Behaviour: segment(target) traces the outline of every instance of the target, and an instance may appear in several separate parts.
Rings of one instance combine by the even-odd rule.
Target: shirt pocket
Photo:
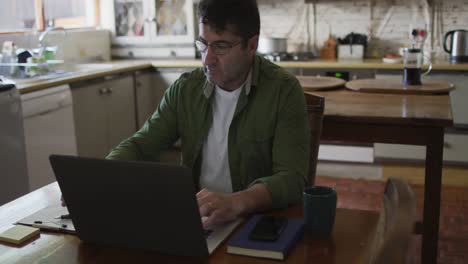
[[[272,172],[272,153],[273,135],[266,133],[263,134],[259,133],[254,134],[245,134],[240,137],[239,151],[241,156],[241,169],[245,178],[245,182],[242,184],[248,185],[256,179],[267,176],[271,176]]]

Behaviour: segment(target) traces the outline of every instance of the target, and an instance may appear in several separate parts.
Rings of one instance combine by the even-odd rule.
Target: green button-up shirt
[[[283,208],[289,205],[301,202],[306,179],[309,155],[309,131],[306,106],[302,88],[295,77],[276,65],[256,55],[253,65],[250,84],[243,86],[229,130],[228,141],[228,157],[233,191],[239,191],[257,183],[264,183],[271,195],[274,208]],[[213,86],[207,80],[201,68],[185,73],[169,87],[155,112],[139,131],[121,143],[109,154],[107,158],[135,160],[158,161],[160,152],[172,146],[177,139],[181,138],[182,164],[192,169],[195,184],[198,186],[204,141],[212,124],[213,116],[212,112]]]

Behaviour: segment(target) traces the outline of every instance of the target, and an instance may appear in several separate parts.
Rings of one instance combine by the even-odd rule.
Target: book
[[[227,252],[233,254],[243,255],[257,257],[284,260],[297,241],[302,238],[304,227],[304,223],[303,219],[288,219],[288,223],[277,240],[272,242],[268,241],[261,241],[249,240],[249,234],[263,215],[257,215],[252,216],[241,228],[227,243]]]

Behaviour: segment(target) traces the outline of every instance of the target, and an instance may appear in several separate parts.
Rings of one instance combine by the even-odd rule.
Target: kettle
[[[468,62],[468,30],[453,30],[446,33],[444,37],[444,50],[450,54],[450,62],[453,63]],[[447,39],[451,39],[450,49],[447,48]]]

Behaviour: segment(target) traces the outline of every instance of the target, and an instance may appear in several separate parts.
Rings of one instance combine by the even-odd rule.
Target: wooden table
[[[224,242],[208,259],[187,258],[161,255],[156,253],[125,249],[119,249],[82,243],[76,235],[46,232],[41,232],[41,236],[18,247],[0,243],[0,263],[134,263],[240,263],[244,264],[253,263],[276,263],[278,261],[227,254]],[[315,241],[305,235],[291,252],[285,262],[290,263],[363,263],[369,239],[372,235],[378,219],[378,213],[369,211],[338,209],[332,239],[324,241]],[[60,198],[60,191],[57,184],[53,183],[0,207],[0,232],[12,226],[14,222],[38,210],[50,205],[57,204]],[[275,213],[294,217],[302,217],[302,206],[298,206]]]
[[[344,90],[336,90],[334,91],[315,91],[310,93],[325,97],[325,109],[322,134],[321,140],[332,141],[340,141],[366,143],[394,143],[426,146],[424,204],[422,231],[422,263],[437,263],[437,244],[438,240],[442,169],[444,134],[444,128],[453,126],[453,120],[449,95],[412,95],[363,93]]]

